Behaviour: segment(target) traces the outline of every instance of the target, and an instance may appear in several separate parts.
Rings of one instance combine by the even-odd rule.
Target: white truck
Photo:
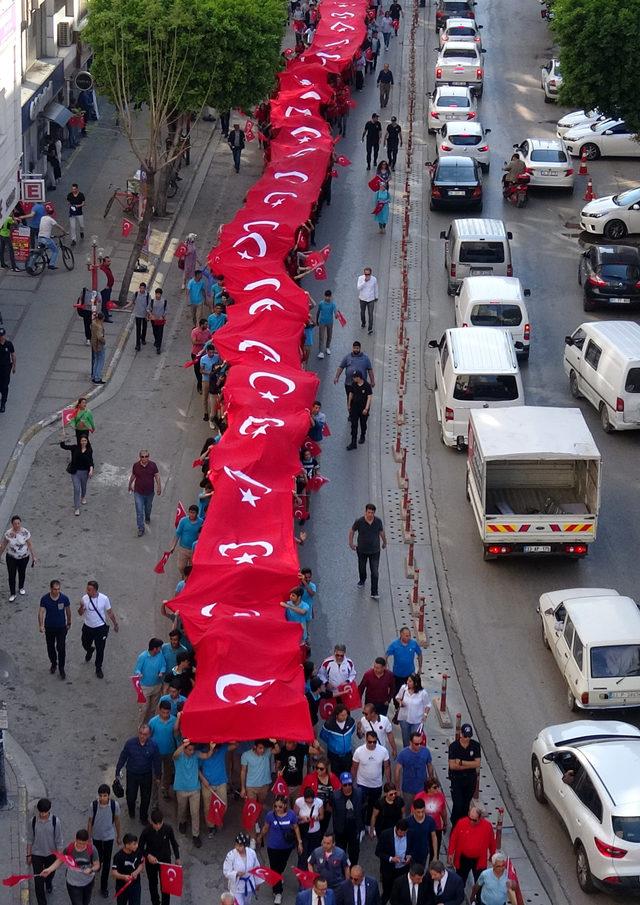
[[[484,547],[484,560],[491,560],[516,554],[533,555],[562,555],[572,558],[583,558],[596,537],[601,485],[601,455],[579,409],[525,406],[511,406],[506,408],[472,409],[469,414],[468,448],[466,490]]]
[[[479,100],[483,95],[484,65],[482,55],[485,51],[473,43],[452,40],[447,42],[439,52],[435,65],[435,82],[436,88],[440,85],[465,85],[469,87]]]

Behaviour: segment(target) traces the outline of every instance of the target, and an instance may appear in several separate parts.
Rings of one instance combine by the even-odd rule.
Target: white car
[[[531,760],[533,791],[538,802],[551,805],[557,812],[569,835],[575,855],[578,884],[585,893],[592,893],[597,887],[609,892],[618,891],[637,892],[640,884],[640,789],[638,783],[640,772],[640,729],[623,721],[579,721],[546,727],[534,738]]]
[[[428,134],[434,134],[440,130],[445,122],[451,122],[460,121],[469,122],[477,119],[477,102],[472,90],[465,86],[455,86],[444,85],[436,87],[433,93],[429,95],[428,124]]]
[[[618,194],[597,199],[587,203],[582,209],[580,219],[581,229],[591,234],[602,235],[607,239],[617,241],[625,237],[629,234],[640,234],[640,186]]]
[[[483,26],[477,24],[475,20],[467,18],[449,18],[445,27],[441,30],[439,40],[441,49],[448,40],[473,42],[479,47],[481,47],[481,38],[479,31]]]
[[[640,156],[640,142],[637,135],[630,132],[624,121],[620,120],[609,119],[597,122],[586,128],[579,127],[565,132],[564,141],[571,156],[581,157],[584,150],[587,160],[594,160],[606,156],[635,157]]]
[[[459,40],[446,42],[440,51],[435,63],[435,85],[469,85],[479,99],[482,95],[483,91],[484,67],[482,54],[486,52],[473,43],[467,43]]]
[[[605,120],[610,118],[595,109],[590,111],[581,110],[575,111],[562,117],[558,122],[556,131],[558,138],[563,138],[568,131],[572,131],[581,128],[586,129],[595,123]]]
[[[491,132],[490,128],[484,129],[481,123],[473,121],[471,122],[449,122],[442,125],[437,145],[437,157],[443,157],[454,155],[462,155],[474,158],[486,173],[490,168],[490,149],[486,137]]]
[[[514,145],[514,149],[527,168],[527,172],[530,176],[530,187],[549,187],[565,189],[569,191],[573,191],[575,177],[572,162],[562,139],[546,139],[528,138],[518,145]]]
[[[541,69],[541,86],[545,95],[545,103],[549,103],[557,101],[558,94],[563,81],[559,60],[555,59],[551,59]]]

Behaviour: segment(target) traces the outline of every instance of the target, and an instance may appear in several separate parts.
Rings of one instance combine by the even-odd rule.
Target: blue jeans
[[[97,352],[92,350],[92,380],[97,381],[102,379],[102,372],[104,367],[105,357],[105,348]]]
[[[232,147],[233,160],[236,171],[238,172],[240,167],[241,151],[242,149],[238,147]]]
[[[146,495],[134,493],[134,497],[137,527],[139,531],[143,531],[145,526],[145,522],[150,520],[154,495],[154,491],[150,494]]]
[[[46,246],[49,252],[50,262],[50,266],[55,266],[59,255],[59,250],[58,246],[52,238],[42,237],[38,237],[38,243]]]
[[[404,720],[399,721],[404,748],[409,746],[411,734],[418,731],[422,725],[422,723],[410,723]]]

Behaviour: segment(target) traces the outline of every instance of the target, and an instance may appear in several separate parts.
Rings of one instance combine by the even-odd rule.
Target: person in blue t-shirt
[[[69,597],[61,593],[61,585],[59,580],[51,580],[50,585],[50,592],[41,598],[38,615],[39,631],[45,635],[48,656],[50,660],[50,671],[53,675],[59,668],[60,679],[65,680],[66,636],[71,624],[71,613]]]
[[[318,327],[319,347],[318,358],[322,359],[327,355],[331,354],[331,345],[334,319],[337,319],[337,304],[333,301],[331,289],[324,292],[324,299],[318,303],[316,315],[316,322]]]
[[[411,804],[415,795],[423,790],[427,778],[432,778],[434,774],[431,753],[428,747],[422,745],[423,735],[417,731],[411,734],[409,745],[400,751],[397,758],[395,770],[395,785],[402,791],[406,805]]]
[[[217,302],[214,305],[213,313],[208,316],[208,328],[212,335],[214,333],[227,323],[227,316],[223,309],[222,305]]]
[[[188,652],[186,646],[182,644],[182,636],[179,630],[174,628],[169,633],[169,642],[162,644],[162,654],[164,658],[166,667],[165,673],[168,674],[177,664],[177,655],[181,652]]]
[[[165,703],[169,703],[171,714],[172,716],[176,716],[187,699],[182,693],[178,684],[174,684],[169,680],[165,688],[167,688],[167,693],[161,696],[159,702],[159,706]]]
[[[203,309],[207,302],[207,287],[201,270],[196,270],[193,277],[188,282],[186,288],[186,297],[192,313],[193,327],[197,326],[199,320],[202,315]]]
[[[200,761],[200,770],[201,790],[205,820],[208,830],[208,836],[212,837],[217,832],[217,828],[209,818],[209,809],[214,793],[226,806],[227,800],[228,773],[227,768],[227,754],[237,748],[237,744],[233,743],[216,744],[212,754],[207,759]]]
[[[326,416],[321,410],[321,404],[319,400],[316,400],[313,404],[310,411],[310,416],[311,424],[308,435],[310,439],[320,444],[324,438],[324,431],[326,423]]]
[[[314,598],[317,592],[317,585],[312,580],[312,570],[307,567],[303,567],[299,573],[300,584],[303,589],[302,602],[309,604],[309,614],[308,621],[310,621],[314,618],[313,609]]]
[[[301,585],[291,589],[288,601],[283,601],[279,604],[286,610],[286,616],[287,620],[301,624],[303,629],[302,641],[306,641],[308,636],[307,625],[310,618],[310,608],[309,604],[304,602],[303,597],[304,589]]]
[[[148,718],[155,713],[162,688],[162,681],[167,668],[162,652],[163,640],[155,637],[148,642],[148,649],[140,653],[135,664],[133,674],[139,677],[141,689],[145,696],[146,703],[140,703],[140,722],[147,722]]]
[[[46,212],[44,204],[37,202],[31,209],[30,215],[27,220],[30,231],[30,247],[35,248],[37,244],[37,239],[42,218]]]
[[[173,763],[173,755],[177,746],[175,730],[177,719],[171,712],[172,708],[170,702],[161,700],[158,706],[158,714],[149,721],[149,727],[151,731],[151,738],[157,745],[162,760],[162,777],[161,786],[163,798],[169,799],[174,774]]]
[[[421,674],[423,660],[421,646],[412,638],[409,627],[403,626],[400,630],[399,637],[390,644],[386,651],[386,657],[393,657],[393,672],[395,684],[395,693],[397,694],[402,685],[406,683],[408,677],[415,673]],[[417,657],[417,669],[415,663]]]
[[[192,504],[189,508],[188,515],[180,519],[175,531],[176,539],[172,548],[171,553],[178,545],[178,568],[180,573],[184,578],[184,570],[186,566],[191,564],[193,548],[197,540],[201,528],[203,524],[203,519],[199,518],[197,505]]]

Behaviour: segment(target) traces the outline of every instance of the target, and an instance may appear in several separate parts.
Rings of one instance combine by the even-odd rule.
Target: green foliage
[[[640,132],[640,56],[638,52],[640,45],[640,0],[555,0],[553,29],[559,42],[563,79],[560,97],[561,102],[586,109],[597,108],[607,115],[624,119],[632,130]]]
[[[205,103],[220,109],[231,107],[248,107],[267,96],[273,88],[275,73],[280,63],[280,48],[286,14],[283,0],[111,0],[91,0],[88,25],[83,36],[94,49],[93,73],[100,90],[120,107],[124,96],[130,105],[160,103],[168,110],[198,112]]]

